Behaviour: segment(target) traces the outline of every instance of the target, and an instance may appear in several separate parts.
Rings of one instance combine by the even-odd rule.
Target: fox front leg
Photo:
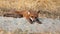
[[[38,20],[40,19],[36,18],[36,22],[40,24],[42,24],[42,22]]]

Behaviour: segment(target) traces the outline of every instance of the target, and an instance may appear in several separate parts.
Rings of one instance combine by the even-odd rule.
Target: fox
[[[29,10],[24,10],[22,11],[13,11],[7,12],[3,15],[6,17],[12,17],[19,18],[23,17],[27,19],[29,22],[29,23],[34,24],[32,23],[36,22],[40,24],[42,24],[40,20],[39,22],[38,15],[39,12],[36,12],[31,10],[27,11]]]

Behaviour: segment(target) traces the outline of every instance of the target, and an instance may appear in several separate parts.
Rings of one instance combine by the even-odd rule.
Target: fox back
[[[41,23],[38,19],[38,13],[34,11],[30,11],[25,10],[21,11],[13,11],[5,13],[4,16],[9,17],[17,17],[15,18],[20,17],[18,18],[25,17],[31,24],[36,21],[37,22],[41,24]]]

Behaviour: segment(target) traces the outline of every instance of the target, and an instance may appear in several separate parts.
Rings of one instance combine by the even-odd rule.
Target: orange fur
[[[23,10],[23,11],[13,11],[13,12],[11,11],[11,12],[8,12],[8,14],[6,13],[5,16],[9,16],[10,17],[8,14],[12,14],[12,17],[18,17],[22,15],[24,17],[32,24],[33,22],[37,21],[38,22],[40,21],[37,19],[38,18],[38,13],[34,11],[27,11],[27,10]],[[13,14],[15,14],[13,15]],[[15,16],[14,16],[15,15]],[[18,15],[18,16],[17,16]],[[41,22],[40,23],[41,23]]]

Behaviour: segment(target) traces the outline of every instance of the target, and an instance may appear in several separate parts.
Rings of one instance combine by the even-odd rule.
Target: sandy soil
[[[42,23],[42,24],[34,23],[34,24],[30,24],[25,18],[0,17],[0,31],[1,33],[11,33],[12,34],[13,33],[13,34],[18,34],[21,33],[21,32],[24,33],[24,34],[27,33],[28,34],[29,33],[37,34],[37,33],[40,34],[40,33],[43,34],[43,33],[47,33],[48,34],[49,33],[49,34],[59,34],[60,33],[60,20],[59,19],[51,19],[51,18],[39,18]],[[14,33],[14,32],[16,32]],[[18,32],[19,32],[19,33]]]

